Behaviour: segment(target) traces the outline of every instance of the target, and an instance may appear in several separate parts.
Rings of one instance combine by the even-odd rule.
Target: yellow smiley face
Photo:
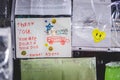
[[[51,46],[47,49],[50,51],[54,50],[53,49],[53,47]]]
[[[24,56],[28,53],[26,51],[22,51],[21,54],[22,55]]]
[[[43,45],[46,47],[48,47],[48,44],[46,43]]]
[[[106,37],[106,33],[103,31],[98,30],[100,29],[95,29],[92,31],[92,35],[95,43],[97,43],[105,39]]]
[[[54,18],[51,20],[52,24],[55,24],[56,23],[56,19]]]

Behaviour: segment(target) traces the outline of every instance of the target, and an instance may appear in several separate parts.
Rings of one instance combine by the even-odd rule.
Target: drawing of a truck
[[[47,37],[47,42],[50,44],[56,43],[60,42],[61,45],[66,45],[64,44],[70,42],[68,41],[70,40],[65,37],[57,36],[49,36],[51,37]]]

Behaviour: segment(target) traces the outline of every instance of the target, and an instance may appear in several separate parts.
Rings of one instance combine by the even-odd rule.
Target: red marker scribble
[[[29,27],[34,25],[34,22],[18,22],[17,25],[19,27]]]
[[[65,37],[57,36],[49,36],[51,37],[47,37],[47,41],[49,44],[58,43],[58,42],[62,45],[66,45],[64,44],[70,42],[70,40]]]
[[[52,56],[58,56],[60,54],[57,52],[51,52],[53,53],[48,52],[44,54],[46,55],[45,56],[49,57]]]
[[[31,30],[29,29],[18,29],[19,34],[31,34]]]
[[[38,57],[43,55],[40,53],[32,53],[28,55],[32,57]]]
[[[37,37],[35,36],[30,36],[28,37],[19,37],[19,41],[36,41],[37,39]],[[36,44],[36,43],[35,42],[35,44]]]

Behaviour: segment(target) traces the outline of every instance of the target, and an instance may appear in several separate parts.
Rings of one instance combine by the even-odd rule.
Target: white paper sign
[[[17,15],[71,15],[71,0],[16,0],[15,13]]]
[[[81,47],[95,47],[99,48],[110,47],[111,45],[111,28],[110,21],[111,11],[110,7],[107,6],[110,5],[111,0],[83,0],[85,1],[81,0],[74,0],[73,9],[73,25],[72,29],[73,33],[71,34],[73,34],[72,39],[72,46]],[[95,38],[97,39],[97,36],[96,38],[94,34],[93,36],[93,31],[96,29],[98,29],[98,33],[104,34],[104,40],[102,36],[102,39],[100,41],[96,41]],[[96,35],[98,35],[101,37],[101,35],[97,34],[97,33],[96,31]]]
[[[17,58],[27,58],[44,57],[70,57],[71,55],[71,18],[69,17],[67,18],[17,18],[15,19],[16,23],[16,54]]]
[[[67,59],[66,58],[62,59],[33,59],[25,60],[21,60],[21,80],[96,80],[96,59],[94,58],[71,58]]]

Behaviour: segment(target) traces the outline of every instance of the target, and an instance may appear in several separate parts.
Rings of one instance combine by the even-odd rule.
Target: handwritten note
[[[92,0],[93,3],[91,5],[91,0],[73,0],[73,22],[72,27],[73,25],[72,29],[73,33],[72,34],[72,46],[81,48],[87,50],[89,49],[87,48],[105,48],[103,49],[110,47],[111,45],[111,23],[110,19],[111,13],[111,7],[108,7],[109,4],[111,4],[111,0]],[[96,38],[98,37],[99,39],[99,36],[97,36],[93,38],[93,35],[90,34],[92,33],[94,29],[97,29],[95,28],[99,28],[99,30],[104,30],[104,31],[106,35],[102,35],[104,36],[102,37],[98,40]],[[85,14],[88,13],[90,14]]]
[[[70,17],[66,18],[57,18],[53,17],[55,18],[17,18],[15,19],[16,23],[15,27],[16,31],[16,52],[17,58],[27,58],[44,57],[70,57],[71,55],[71,23],[71,19]]]
[[[71,0],[16,0],[15,10],[15,14],[18,15],[71,15]]]
[[[39,59],[25,60],[21,60],[21,80],[96,80],[96,75],[95,58],[78,58],[74,59],[73,58],[69,59]]]

